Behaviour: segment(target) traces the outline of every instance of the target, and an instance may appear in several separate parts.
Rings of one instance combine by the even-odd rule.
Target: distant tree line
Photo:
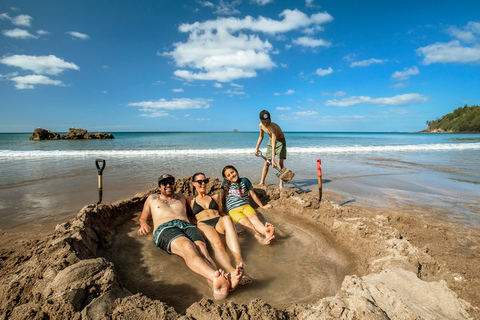
[[[470,107],[466,105],[464,107],[460,107],[454,110],[454,111],[432,121],[426,121],[428,128],[423,132],[480,132],[480,106],[476,105]]]

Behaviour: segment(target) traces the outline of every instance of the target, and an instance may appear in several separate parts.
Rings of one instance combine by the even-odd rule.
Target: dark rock
[[[41,128],[38,128],[34,130],[33,135],[29,137],[29,140],[59,140],[60,138],[60,134]]]

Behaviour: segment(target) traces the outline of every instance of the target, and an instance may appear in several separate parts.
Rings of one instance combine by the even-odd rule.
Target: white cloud
[[[282,111],[291,110],[291,108],[289,107],[276,107],[276,110]]]
[[[262,17],[255,19],[249,16],[242,19],[232,17],[180,25],[179,32],[189,33],[188,41],[175,43],[173,51],[163,53],[174,59],[176,66],[184,69],[177,70],[173,73],[178,77],[188,80],[211,80],[221,82],[227,82],[238,79],[256,77],[256,70],[269,69],[276,67],[270,56],[274,52],[272,44],[267,40],[261,40],[257,33],[272,35],[283,33],[325,23],[334,19],[327,13],[318,13],[309,16],[298,10],[285,10],[278,16],[283,20],[275,20]]]
[[[318,46],[330,47],[331,45],[331,43],[322,39],[315,39],[308,37],[301,37],[294,40],[293,39],[293,43],[300,46],[311,47],[320,47]]]
[[[414,66],[413,67],[408,69],[404,67],[404,71],[397,71],[392,74],[392,78],[398,81],[408,80],[410,77],[410,76],[419,74],[419,70],[418,67]]]
[[[318,114],[318,112],[314,111],[298,111],[300,112],[296,112],[292,113],[295,115],[302,116],[314,116]]]
[[[83,40],[87,40],[91,38],[87,35],[79,32],[74,31],[70,31],[65,33],[71,35],[73,39],[77,38]]]
[[[53,55],[45,56],[14,55],[10,56],[4,57],[0,59],[0,63],[21,68],[24,70],[28,70],[32,71],[37,74],[57,75],[68,69],[79,70],[80,68],[73,63],[64,61],[64,60]]]
[[[223,85],[222,84],[217,82],[217,84],[216,82],[213,86],[216,88],[223,88]]]
[[[352,62],[350,65],[350,67],[362,67],[369,66],[373,64],[381,64],[389,60],[384,60],[378,59],[372,58],[371,59],[359,61]]]
[[[450,27],[447,31],[451,36],[460,40],[467,43],[477,43],[479,42],[480,30],[480,22],[469,22],[463,29],[459,29],[456,27]]]
[[[12,19],[12,23],[18,26],[26,27],[30,27],[31,25],[31,20],[34,19],[30,16],[21,14],[23,15],[19,15],[13,18]]]
[[[434,63],[452,63],[467,64],[471,63],[475,64],[480,63],[480,22],[470,22],[462,28],[452,27],[448,28],[447,32],[451,37],[456,38],[448,42],[439,42],[423,47],[418,48],[416,51],[418,55],[424,56],[423,63],[426,65]]]
[[[14,77],[9,80],[16,82],[15,88],[20,89],[33,89],[35,84],[36,85],[41,84],[48,85],[63,86],[62,82],[57,80],[53,80],[45,76],[41,75],[28,75],[26,76],[22,76]]]
[[[214,13],[224,15],[235,15],[241,13],[235,7],[240,4],[241,4],[241,0],[234,0],[230,2],[223,0],[219,0],[219,3]]]
[[[325,76],[334,72],[332,68],[330,66],[328,69],[324,69],[320,68],[316,70],[316,74],[320,76]]]
[[[12,38],[25,39],[34,38],[34,39],[38,37],[34,35],[33,35],[29,32],[26,30],[15,28],[16,29],[8,30],[4,30],[2,31],[3,35]]]
[[[31,20],[33,19],[31,16],[27,15],[19,15],[13,18],[8,15],[8,13],[3,13],[1,14],[0,15],[0,19],[4,19],[9,20],[15,25],[25,27],[30,27],[31,25]]]
[[[288,90],[284,93],[274,93],[274,95],[292,95],[295,91],[291,89]]]
[[[176,89],[172,89],[173,92],[177,93],[184,92],[184,89],[180,88]]]
[[[271,3],[274,1],[272,0],[250,0],[251,3],[254,3],[258,5],[263,6],[269,3]]]
[[[240,95],[246,95],[246,93],[241,91],[237,91],[228,90],[221,92],[223,93],[231,95],[229,96]]]
[[[38,30],[35,32],[39,35],[45,35],[50,33],[44,30]]]
[[[127,106],[133,106],[140,107],[139,111],[146,112],[146,113],[140,115],[146,117],[159,117],[170,116],[165,110],[176,110],[199,109],[206,109],[210,107],[210,100],[199,98],[194,99],[184,98],[179,99],[171,99],[173,100],[160,99],[156,101],[146,101],[131,103]]]
[[[417,55],[424,55],[423,64],[428,65],[434,63],[458,63],[462,64],[471,63],[480,63],[480,45],[477,45],[470,47],[463,46],[458,40],[453,40],[448,43],[438,43],[417,49]]]
[[[382,106],[401,106],[413,104],[417,104],[424,103],[428,101],[428,97],[416,93],[407,94],[399,95],[392,97],[373,98],[366,96],[355,96],[347,98],[340,100],[335,99],[326,101],[324,105],[331,106],[335,106],[346,107],[360,104],[364,104]]]

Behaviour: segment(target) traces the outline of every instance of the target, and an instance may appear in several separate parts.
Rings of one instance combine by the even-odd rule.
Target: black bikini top
[[[198,204],[197,203],[195,198],[194,203],[192,209],[192,211],[195,215],[205,210],[207,210]],[[209,204],[208,209],[212,209],[217,210],[219,209],[218,205],[214,199],[212,197],[211,200]]]

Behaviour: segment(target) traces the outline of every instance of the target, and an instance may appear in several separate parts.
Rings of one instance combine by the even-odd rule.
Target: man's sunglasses
[[[205,179],[203,180],[198,180],[194,181],[201,185],[202,184],[204,184],[202,183],[208,184],[209,180],[210,179]]]
[[[174,180],[164,180],[160,182],[159,181],[159,185],[163,186],[167,186],[168,185],[172,186],[176,183],[175,182]]]

